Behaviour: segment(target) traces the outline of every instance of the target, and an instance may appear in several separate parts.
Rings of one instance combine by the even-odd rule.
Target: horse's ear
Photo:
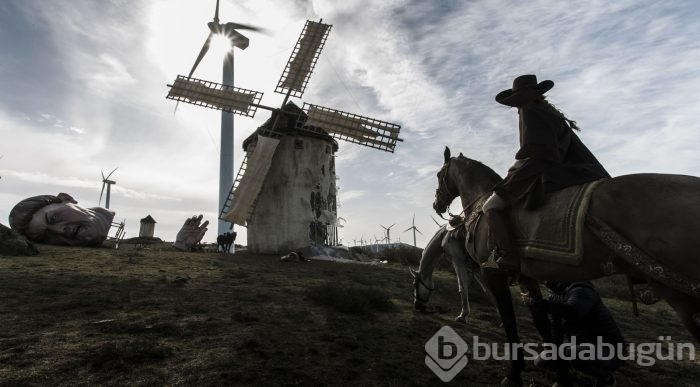
[[[451,152],[448,146],[445,147],[444,156],[444,162],[446,163],[450,160],[451,156]]]
[[[459,157],[461,158],[465,158],[465,157],[460,151]]]

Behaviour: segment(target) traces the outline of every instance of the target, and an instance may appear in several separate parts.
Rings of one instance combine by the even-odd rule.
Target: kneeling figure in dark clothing
[[[573,368],[596,378],[596,386],[615,386],[613,373],[622,363],[620,357],[626,349],[626,342],[611,314],[590,281],[569,283],[559,282],[546,282],[547,287],[553,292],[549,298],[536,301],[526,293],[521,294],[523,302],[538,308],[549,314],[551,322],[553,344],[557,346],[557,355],[553,357],[553,350],[543,351],[535,361],[535,366],[557,370],[557,386],[572,386],[569,370]]]

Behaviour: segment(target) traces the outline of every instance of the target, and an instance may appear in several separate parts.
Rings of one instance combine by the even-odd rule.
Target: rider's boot
[[[484,214],[486,220],[493,240],[496,246],[496,263],[500,269],[512,270],[519,272],[521,263],[519,254],[515,245],[514,237],[510,222],[505,211],[496,209],[489,209]]]

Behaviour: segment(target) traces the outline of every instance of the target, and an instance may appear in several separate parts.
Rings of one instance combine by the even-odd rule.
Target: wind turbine
[[[195,70],[209,49],[212,39],[216,36],[221,36],[229,39],[232,47],[227,52],[223,62],[223,79],[222,84],[233,87],[234,81],[234,63],[233,48],[237,47],[242,50],[247,48],[249,44],[249,39],[235,30],[241,30],[262,31],[256,27],[230,22],[223,24],[219,23],[219,0],[217,0],[213,21],[207,24],[210,31],[187,78],[191,78]],[[219,198],[218,209],[223,208],[228,196],[230,188],[233,184],[234,177],[233,172],[234,126],[233,113],[222,110],[221,117],[220,171],[219,184]],[[218,235],[233,229],[233,223],[228,226],[226,221],[218,219]]]
[[[431,218],[438,227],[440,228],[444,226],[444,224],[441,224],[435,219],[431,216]]]
[[[101,203],[101,201],[106,185],[107,189],[105,207],[105,208],[109,209],[110,200],[111,186],[112,184],[116,184],[117,181],[109,180],[110,176],[116,171],[118,167],[113,170],[105,177],[103,169],[101,171],[102,179],[102,183],[103,183],[98,203],[98,207]]]
[[[416,245],[416,232],[420,233],[422,236],[422,234],[417,228],[415,225],[415,214],[413,215],[412,226],[410,227],[403,232],[406,232],[412,230],[413,230],[414,243],[414,247],[418,247]]]
[[[379,243],[380,241],[376,236],[375,234],[374,236],[375,252],[379,252]]]
[[[391,244],[390,234],[390,230],[395,224],[390,225],[392,226],[386,227],[380,224],[380,226],[386,230],[386,236],[387,244]]]

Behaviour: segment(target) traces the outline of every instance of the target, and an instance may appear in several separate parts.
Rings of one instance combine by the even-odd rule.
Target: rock
[[[20,256],[26,256],[35,255],[39,253],[37,249],[32,242],[22,235],[2,224],[0,224],[0,255]]]

